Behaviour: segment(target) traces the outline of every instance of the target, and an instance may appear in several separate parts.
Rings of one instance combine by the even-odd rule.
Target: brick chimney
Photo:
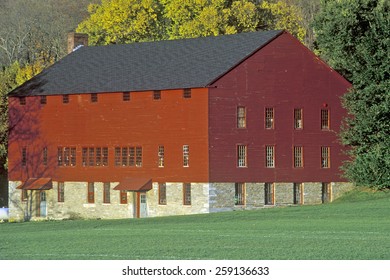
[[[68,37],[67,42],[68,42],[68,46],[67,50],[68,54],[74,51],[75,49],[76,48],[80,46],[88,46],[88,34],[83,33],[79,33],[72,32],[68,33]]]

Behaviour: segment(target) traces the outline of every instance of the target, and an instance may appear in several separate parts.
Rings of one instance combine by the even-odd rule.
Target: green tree
[[[302,42],[304,42],[306,30],[303,26],[303,18],[300,9],[296,6],[292,4],[288,4],[283,1],[271,2],[273,1],[262,1],[260,5],[262,9],[267,12],[266,17],[267,19],[268,29],[283,29],[287,30],[298,39]]]
[[[89,41],[91,45],[101,45],[147,41],[162,40],[165,35],[165,26],[162,17],[162,7],[158,0],[102,0],[102,4],[92,4],[88,6],[90,17],[80,23],[75,31],[80,32],[89,33]]]
[[[385,0],[342,0],[338,1],[323,1],[321,11],[315,21],[314,26],[317,37],[317,42],[320,54],[328,63],[351,81],[354,88],[343,97],[343,103],[349,114],[344,123],[341,134],[342,141],[348,148],[350,159],[344,164],[343,169],[347,177],[358,185],[364,185],[379,189],[390,188],[390,61],[389,57],[390,49],[390,2]]]
[[[205,36],[214,36],[224,34],[232,34],[241,32],[254,31],[260,29],[286,29],[300,40],[304,38],[305,30],[302,26],[300,11],[294,4],[288,5],[281,1],[273,2],[250,0],[129,0],[103,0],[101,4],[89,5],[90,17],[79,24],[77,31],[89,33],[91,45],[102,45],[116,43],[125,43],[141,41],[151,41],[165,39],[190,38]]]
[[[7,155],[8,133],[8,100],[7,96],[8,92],[15,88],[17,86],[16,77],[20,69],[19,63],[17,61],[8,67],[0,71],[0,169],[7,169]]]

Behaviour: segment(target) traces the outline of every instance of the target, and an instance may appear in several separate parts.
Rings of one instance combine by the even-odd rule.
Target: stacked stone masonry
[[[94,182],[94,203],[88,203],[87,196],[87,182],[65,182],[64,202],[58,202],[58,183],[53,181],[53,189],[45,190],[46,204],[45,208],[41,208],[38,204],[39,196],[42,191],[27,191],[27,199],[22,201],[22,191],[16,188],[23,182],[10,182],[10,193],[9,200],[11,220],[44,219],[109,219],[136,218],[137,192],[127,192],[127,204],[120,204],[120,192],[113,189],[119,183],[110,183],[110,203],[103,203],[103,182]],[[155,182],[151,191],[141,193],[146,195],[146,209],[142,217],[149,217],[196,214],[226,211],[259,209],[265,207],[294,205],[294,183],[273,183],[273,204],[267,205],[265,201],[265,183],[245,183],[245,196],[243,205],[235,205],[235,183],[191,183],[191,205],[183,205],[183,183],[166,183],[166,204],[159,205],[159,184]],[[318,204],[323,203],[323,183],[303,183],[302,201],[298,204]],[[334,200],[353,187],[351,183],[331,183],[331,190],[330,201]]]

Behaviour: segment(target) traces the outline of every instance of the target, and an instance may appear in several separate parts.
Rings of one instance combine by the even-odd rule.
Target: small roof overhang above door
[[[124,179],[120,181],[118,185],[114,188],[114,190],[118,190],[133,191],[137,192],[148,191],[152,189],[152,179],[142,178],[124,178]]]
[[[17,189],[30,190],[47,190],[52,189],[52,179],[50,178],[30,178],[17,187]]]

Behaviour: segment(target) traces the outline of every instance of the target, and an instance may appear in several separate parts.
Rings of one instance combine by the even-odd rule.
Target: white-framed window
[[[275,166],[275,146],[271,145],[267,145],[266,147],[265,145],[266,159],[266,167],[269,168],[274,168]]]
[[[245,145],[237,145],[237,167],[247,167],[247,146]]]

